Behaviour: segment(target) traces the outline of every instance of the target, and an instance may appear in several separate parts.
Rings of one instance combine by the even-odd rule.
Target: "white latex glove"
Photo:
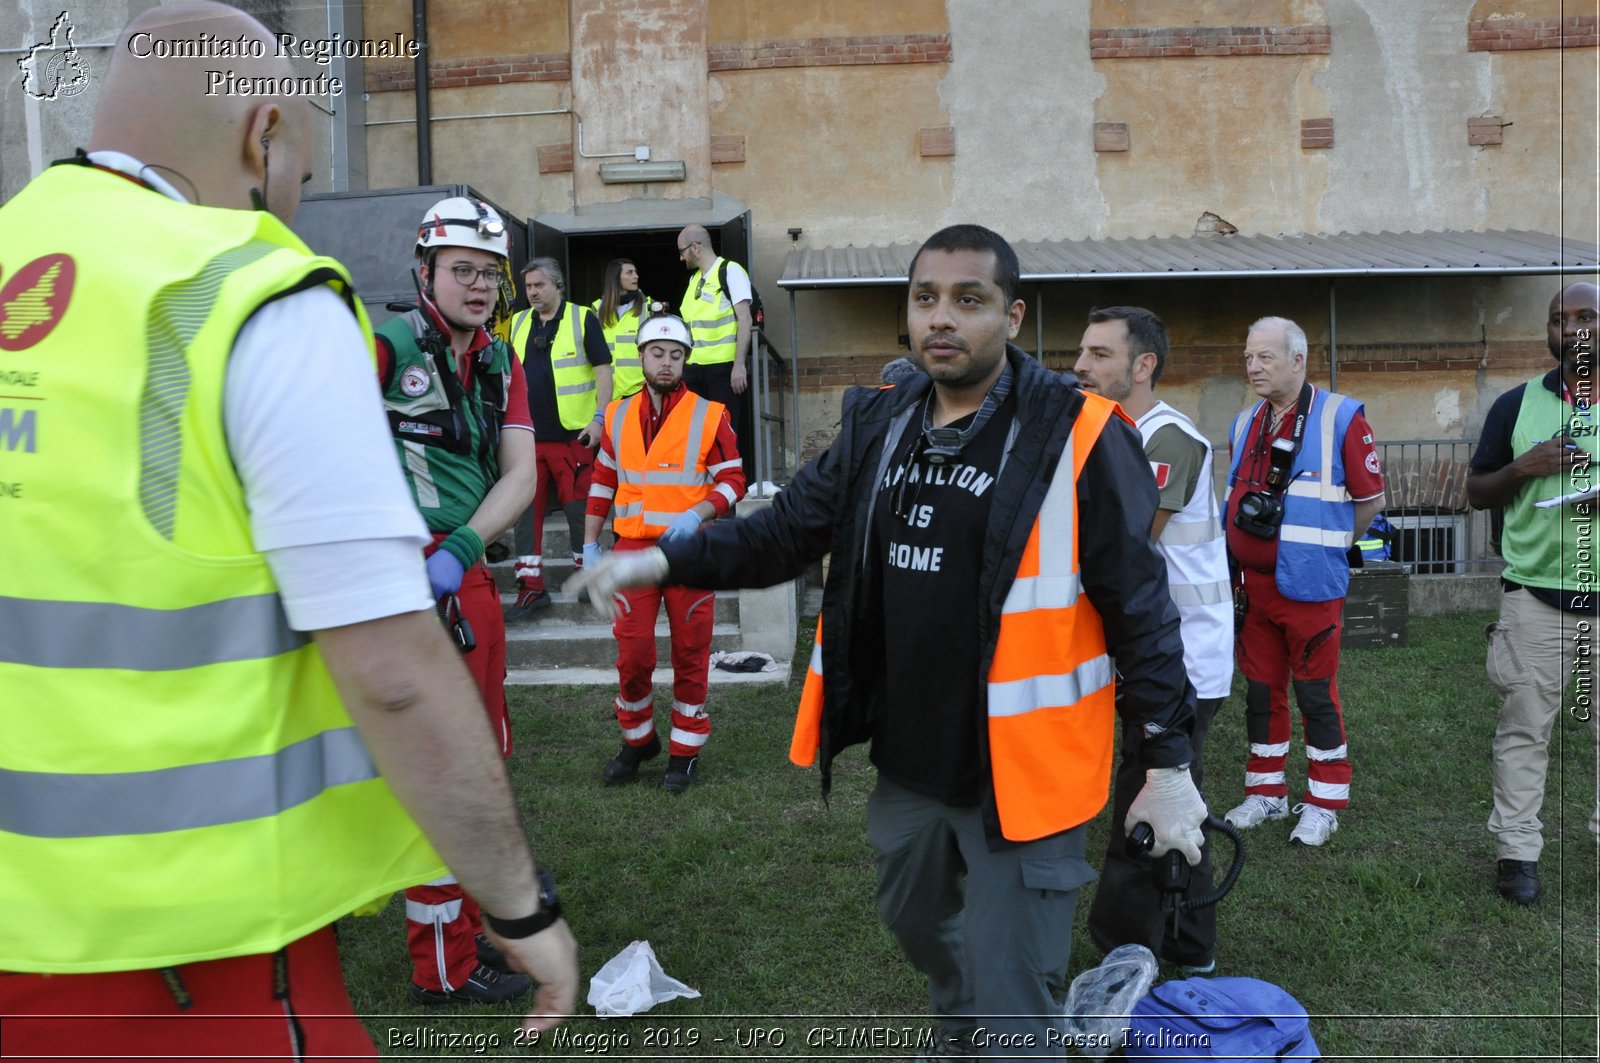
[[[582,548],[583,567],[588,568],[599,564],[603,552],[597,541],[593,543],[585,543]]]
[[[1147,769],[1145,784],[1132,803],[1124,823],[1125,833],[1141,822],[1149,824],[1155,834],[1150,854],[1154,858],[1174,849],[1180,851],[1191,866],[1199,863],[1204,839],[1201,826],[1208,814],[1206,806],[1193,782],[1188,766]]]
[[[577,597],[587,592],[592,607],[603,620],[614,620],[618,610],[614,595],[622,589],[658,585],[668,576],[669,564],[665,555],[657,546],[641,550],[613,551],[605,555],[592,569],[587,565],[563,588]]]

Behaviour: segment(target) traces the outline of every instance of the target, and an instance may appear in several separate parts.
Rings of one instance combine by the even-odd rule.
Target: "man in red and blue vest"
[[[1251,325],[1243,354],[1247,380],[1262,401],[1238,414],[1230,431],[1231,461],[1224,518],[1229,554],[1239,570],[1244,613],[1236,635],[1239,668],[1246,679],[1246,718],[1249,747],[1244,801],[1225,816],[1238,829],[1290,816],[1285,770],[1291,731],[1288,697],[1291,684],[1304,722],[1308,762],[1306,800],[1294,809],[1301,817],[1290,834],[1291,843],[1322,846],[1338,827],[1337,811],[1348,805],[1351,770],[1337,685],[1342,612],[1349,581],[1348,549],[1383,505],[1381,465],[1361,403],[1307,382],[1308,345],[1303,329],[1288,319],[1267,316]]]

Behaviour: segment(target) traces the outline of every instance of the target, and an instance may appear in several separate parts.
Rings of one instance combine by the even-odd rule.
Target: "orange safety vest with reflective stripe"
[[[611,403],[606,410],[606,425],[615,450],[618,481],[613,505],[614,531],[619,536],[636,539],[660,537],[675,518],[709,496],[715,485],[707,461],[726,407],[687,391],[670,411],[649,446],[645,446],[641,421],[635,403],[650,401],[643,391]]]
[[[1132,423],[1110,400],[1087,393],[1062,455],[1071,458],[1072,478],[1057,476],[1048,488],[1002,608],[998,639],[988,675],[986,703],[990,771],[1002,835],[1010,841],[1032,841],[1077,826],[1096,816],[1108,798],[1113,753],[1115,681],[1100,616],[1083,592],[1078,554],[1077,481],[1095,442],[1113,415]],[[790,759],[803,767],[812,764],[819,745],[824,702],[820,622],[791,743]]]

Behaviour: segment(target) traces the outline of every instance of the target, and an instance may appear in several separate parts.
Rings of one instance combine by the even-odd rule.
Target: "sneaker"
[[[1177,964],[1177,970],[1183,978],[1202,976],[1208,976],[1214,973],[1216,969],[1216,962],[1214,958],[1202,964]]]
[[[530,992],[532,983],[528,976],[520,973],[504,974],[480,962],[462,986],[454,990],[428,990],[413,983],[410,988],[410,1001],[415,1004],[434,1007],[458,1004],[499,1004],[519,999]]]
[[[1536,862],[1502,859],[1497,862],[1498,891],[1506,899],[1520,906],[1531,906],[1538,903],[1542,894]]]
[[[528,619],[534,612],[549,607],[553,602],[546,588],[532,586],[519,580],[519,591],[517,599],[513,605],[505,608],[503,614],[504,620],[508,622],[517,622]]]
[[[658,736],[652,734],[646,745],[636,746],[624,743],[619,751],[603,768],[602,775],[605,782],[610,785],[626,782],[635,778],[642,763],[659,755],[661,748]]]
[[[1237,829],[1249,829],[1257,826],[1266,821],[1287,818],[1289,814],[1287,797],[1270,797],[1258,794],[1251,794],[1246,796],[1243,802],[1228,812],[1224,817],[1226,822]]]
[[[695,777],[698,756],[678,756],[674,755],[669,757],[668,765],[663,781],[664,788],[670,792],[679,793],[685,792]]]
[[[492,942],[485,933],[479,932],[475,938],[477,958],[480,964],[493,969],[502,974],[514,974],[502,951],[496,946]]]
[[[1304,803],[1294,806],[1293,811],[1302,816],[1290,835],[1290,842],[1306,846],[1320,846],[1327,842],[1332,833],[1338,829],[1337,812],[1319,806]]]

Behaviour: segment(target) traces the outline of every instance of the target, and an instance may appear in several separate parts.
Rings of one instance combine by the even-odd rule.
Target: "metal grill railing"
[[[1390,542],[1391,559],[1404,565],[1408,573],[1420,575],[1450,575],[1499,571],[1503,564],[1493,547],[1495,512],[1471,510],[1466,497],[1466,477],[1475,442],[1460,440],[1401,440],[1378,444],[1386,482],[1384,515],[1394,529]]]

